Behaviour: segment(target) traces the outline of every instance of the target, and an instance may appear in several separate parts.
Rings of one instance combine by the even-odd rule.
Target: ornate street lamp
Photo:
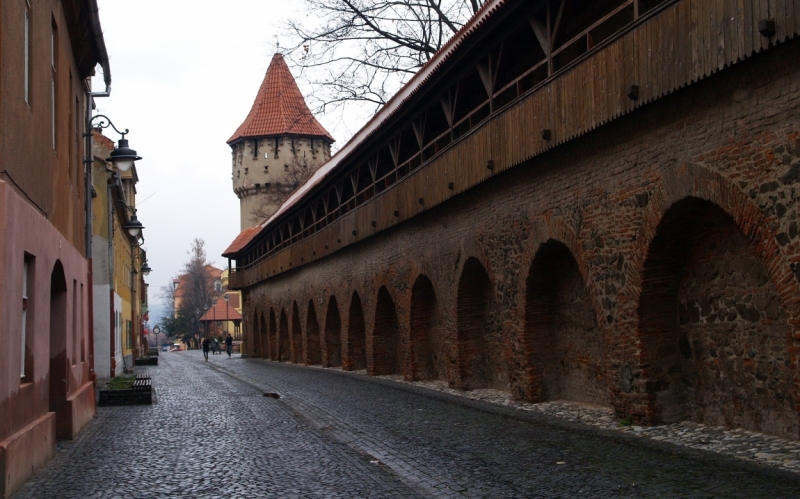
[[[130,219],[123,227],[134,239],[137,239],[143,229],[146,228],[142,224],[138,219],[136,215],[136,211],[137,210],[133,209],[133,213]]]
[[[125,136],[130,131],[127,129],[123,132],[117,129],[108,117],[101,115],[96,115],[89,121],[90,129],[98,128],[103,129],[110,127],[114,129],[121,137],[116,148],[112,151],[106,160],[112,163],[119,172],[126,172],[133,166],[135,161],[143,159],[138,156],[137,152],[129,147],[129,143]],[[95,120],[98,120],[95,124]]]

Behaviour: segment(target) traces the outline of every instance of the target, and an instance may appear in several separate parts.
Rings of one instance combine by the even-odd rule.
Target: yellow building
[[[142,318],[146,311],[146,286],[141,273],[146,261],[145,253],[141,248],[141,236],[134,237],[126,228],[135,217],[136,184],[138,177],[135,166],[123,173],[112,172],[105,161],[113,149],[113,142],[96,130],[93,135],[93,186],[95,193],[93,209],[94,322],[95,371],[100,378],[113,377],[133,367],[135,358],[144,354],[145,345],[142,341]]]

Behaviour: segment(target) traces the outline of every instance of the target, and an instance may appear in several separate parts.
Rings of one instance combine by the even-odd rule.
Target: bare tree
[[[265,188],[266,190],[261,202],[258,206],[251,211],[251,219],[255,224],[264,220],[273,214],[282,203],[316,171],[318,165],[314,162],[308,160],[305,156],[301,157],[295,156],[290,163],[286,164],[284,173],[281,182],[276,182]]]
[[[288,59],[299,72],[299,77],[316,90],[309,97],[316,105],[317,111],[324,112],[330,107],[335,108],[351,102],[369,103],[379,108],[426,62],[476,13],[485,0],[307,0],[305,20],[290,20],[285,29],[293,42],[286,52]]]
[[[189,254],[189,260],[185,263],[182,274],[172,281],[177,281],[177,285],[163,286],[161,292],[161,296],[171,315],[163,320],[166,332],[172,336],[181,337],[187,342],[202,333],[199,319],[205,312],[219,297],[222,290],[215,287],[215,276],[211,274],[212,265],[208,262],[203,240],[198,238],[193,241]],[[176,311],[174,306],[177,292],[180,300]]]

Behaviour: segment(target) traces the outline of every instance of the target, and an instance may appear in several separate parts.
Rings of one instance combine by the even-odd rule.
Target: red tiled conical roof
[[[277,52],[273,57],[252,107],[246,119],[227,142],[231,144],[239,139],[278,135],[296,135],[316,137],[322,137],[334,142],[333,138],[312,115],[282,55]]]

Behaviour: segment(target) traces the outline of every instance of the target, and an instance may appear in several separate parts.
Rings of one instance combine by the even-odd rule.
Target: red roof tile
[[[224,299],[224,295],[220,297],[212,307],[210,307],[200,319],[200,321],[209,321],[242,320],[241,314],[235,310],[239,305],[238,293],[231,293],[228,295],[230,299],[227,305]]]
[[[177,298],[183,297],[187,283],[187,274],[183,274],[173,279],[173,287],[176,282],[178,287],[174,287],[174,297]],[[211,265],[206,265],[209,275],[212,279],[216,280],[221,278],[222,270],[215,267]]]
[[[333,138],[312,115],[282,55],[275,54],[271,62],[253,105],[246,119],[227,142],[232,143],[241,139],[278,135],[296,135],[318,137],[323,137],[334,143]]]
[[[256,227],[251,227],[244,230],[237,236],[227,249],[223,252],[222,256],[225,257],[232,256],[247,245],[261,230],[261,226],[254,226]]]

